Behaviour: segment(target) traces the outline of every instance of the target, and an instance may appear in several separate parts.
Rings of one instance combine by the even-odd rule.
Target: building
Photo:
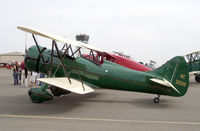
[[[0,63],[7,63],[16,61],[20,62],[24,61],[24,55],[22,53],[18,52],[12,52],[8,53],[0,54]]]

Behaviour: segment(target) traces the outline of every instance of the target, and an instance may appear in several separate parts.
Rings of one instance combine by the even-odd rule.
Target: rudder
[[[160,67],[152,71],[155,74],[156,78],[160,79],[164,79],[171,83],[175,88],[175,90],[171,90],[173,91],[169,93],[169,95],[174,96],[183,96],[187,92],[189,83],[189,73],[187,64],[183,56],[176,56],[164,64]]]

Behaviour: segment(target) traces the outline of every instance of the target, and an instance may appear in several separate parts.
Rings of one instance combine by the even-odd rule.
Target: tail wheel
[[[159,103],[159,101],[160,101],[158,97],[155,97],[153,101],[155,102],[153,103]]]
[[[159,103],[160,101],[159,97],[160,99],[160,95],[158,93],[158,97],[156,97],[153,99],[154,103]]]

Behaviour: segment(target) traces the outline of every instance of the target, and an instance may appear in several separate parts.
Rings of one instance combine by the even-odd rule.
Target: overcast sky
[[[15,51],[23,52],[26,42],[31,46],[33,42],[29,34],[26,41],[25,33],[15,28],[19,25],[22,25],[36,28],[53,33],[68,37],[68,38],[75,39],[75,35],[81,33],[85,33],[90,35],[89,43],[93,45],[109,52],[113,51],[120,51],[132,56],[135,60],[140,61],[149,62],[150,59],[158,62],[161,64],[175,56],[182,55],[199,50],[200,44],[200,0],[97,0],[20,0],[2,0],[0,6],[0,16],[1,20],[0,29],[1,46],[0,53]],[[40,45],[46,46],[47,42]]]

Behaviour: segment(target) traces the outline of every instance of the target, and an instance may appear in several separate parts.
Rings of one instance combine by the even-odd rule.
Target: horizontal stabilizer
[[[169,87],[173,89],[180,94],[181,94],[170,82],[165,79],[161,80],[162,79],[153,78],[149,80],[151,80],[152,81],[159,84]]]
[[[92,88],[84,84],[83,85],[82,87],[82,83],[81,82],[71,78],[70,81],[71,79],[71,85],[69,82],[68,78],[64,77],[66,78],[61,77],[59,78],[42,78],[38,79],[38,80],[47,84],[55,86],[69,91],[79,94],[84,94],[89,93],[95,91]],[[83,87],[84,86],[84,89]]]

